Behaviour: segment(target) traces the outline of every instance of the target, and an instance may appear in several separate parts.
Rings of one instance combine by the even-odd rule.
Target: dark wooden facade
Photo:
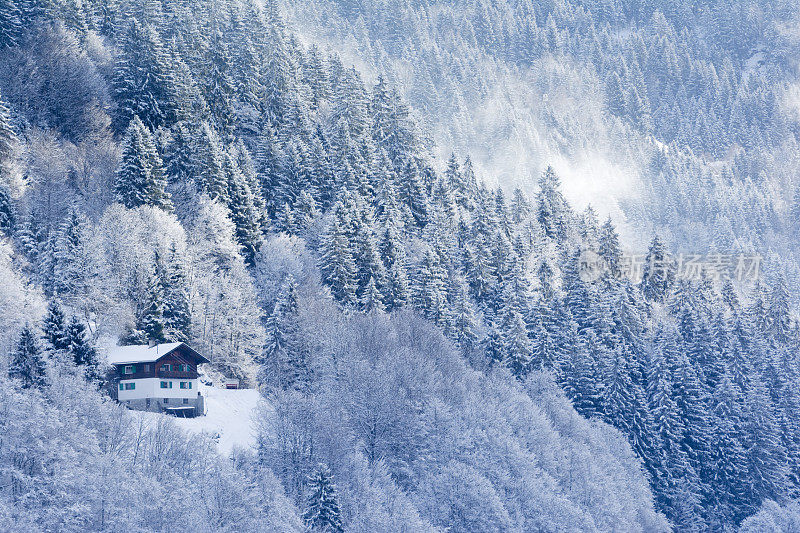
[[[153,378],[192,379],[197,379],[199,375],[197,369],[198,365],[208,361],[185,345],[180,345],[175,349],[165,354],[154,362],[121,364],[115,365],[118,379],[123,380]],[[133,367],[133,373],[125,374],[125,367]]]

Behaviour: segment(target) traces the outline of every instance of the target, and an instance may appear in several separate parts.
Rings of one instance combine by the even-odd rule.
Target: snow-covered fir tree
[[[308,531],[330,533],[338,533],[344,531],[338,499],[337,491],[330,471],[326,465],[320,464],[314,473],[309,477],[308,488],[309,493],[303,517]]]
[[[46,372],[46,366],[42,351],[35,332],[31,326],[27,325],[22,331],[15,351],[12,353],[8,368],[8,376],[19,381],[23,388],[41,388],[47,383]]]

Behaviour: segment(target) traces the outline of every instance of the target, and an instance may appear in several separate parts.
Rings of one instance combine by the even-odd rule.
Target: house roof
[[[204,364],[210,361],[201,355],[182,342],[169,343],[157,344],[152,347],[145,345],[117,346],[110,350],[108,356],[108,362],[113,365],[155,362],[183,345]]]

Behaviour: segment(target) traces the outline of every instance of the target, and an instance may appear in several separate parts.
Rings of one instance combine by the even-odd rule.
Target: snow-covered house
[[[199,390],[198,365],[210,362],[206,358],[182,342],[160,344],[121,346],[111,350],[108,357],[109,363],[115,367],[117,383],[116,392],[118,401],[132,409],[161,412],[190,417],[198,416],[204,414],[204,399]]]

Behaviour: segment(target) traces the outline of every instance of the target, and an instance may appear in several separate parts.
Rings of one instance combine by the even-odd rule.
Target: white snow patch
[[[766,54],[761,47],[754,52],[752,56],[745,61],[743,72],[743,79],[747,80],[764,62],[766,58]]]
[[[197,434],[206,433],[215,438],[219,452],[227,456],[236,447],[247,449],[253,449],[256,444],[256,417],[263,406],[269,406],[257,390],[251,389],[228,390],[200,384],[200,390],[205,399],[206,416],[192,418],[173,418],[176,424],[188,432]],[[146,412],[136,412],[147,419],[155,421],[157,417],[170,416]]]
[[[783,104],[785,112],[793,119],[800,122],[800,82],[796,82],[788,86],[783,96]]]

